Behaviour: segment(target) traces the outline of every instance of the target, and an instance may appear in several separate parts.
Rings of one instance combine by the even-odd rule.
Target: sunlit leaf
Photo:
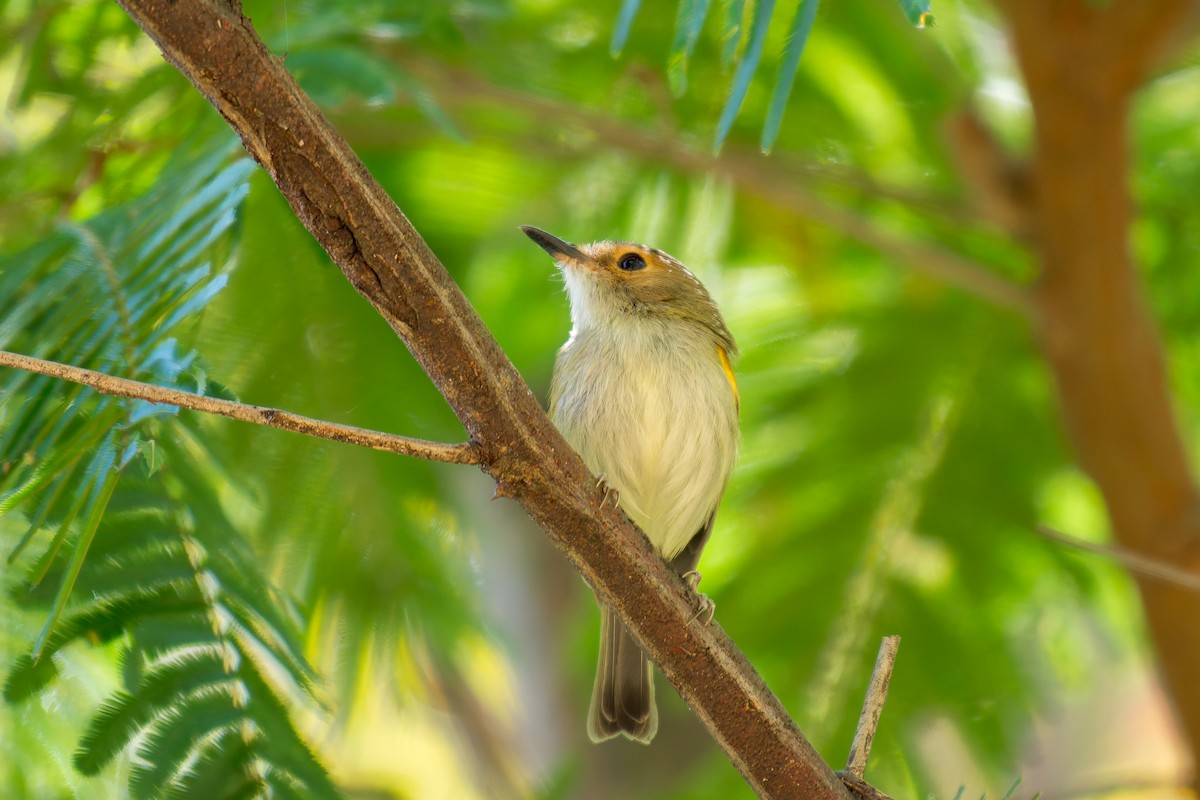
[[[742,40],[745,0],[723,0],[724,10],[721,57],[722,65],[727,67],[734,62]]]
[[[117,453],[112,443],[101,448],[89,470],[93,475],[93,486],[86,505],[85,515],[79,535],[73,545],[68,565],[57,594],[51,606],[49,616],[33,647],[32,656],[35,661],[40,658],[43,648],[59,617],[65,608],[92,542],[121,473],[115,462]]]
[[[762,54],[774,6],[774,0],[758,0],[755,7],[753,20],[747,45],[735,72],[729,97],[718,122],[714,144],[714,151],[719,151],[727,136],[735,120],[747,93]]]
[[[902,10],[909,22],[915,26],[920,27],[929,27],[933,25],[933,16],[930,12],[932,3],[931,0],[898,0]]]
[[[75,759],[75,766],[84,774],[94,774],[121,752],[135,736],[180,698],[189,696],[229,680],[229,673],[218,651],[209,649],[188,651],[145,675],[135,694],[121,693],[108,700],[95,717],[80,742]]]
[[[632,24],[641,4],[641,0],[623,0],[614,28],[610,45],[610,51],[612,55],[617,56],[622,52],[627,41]]]
[[[668,61],[668,79],[672,94],[678,97],[686,92],[688,63],[692,56],[712,0],[680,0],[676,20],[675,35]]]
[[[770,152],[776,141],[791,92],[799,62],[816,16],[819,0],[800,0],[791,26],[767,115],[760,146],[764,153]]]

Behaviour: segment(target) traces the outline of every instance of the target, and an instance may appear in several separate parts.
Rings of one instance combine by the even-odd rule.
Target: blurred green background
[[[895,797],[1001,797],[1020,778],[1014,795],[1168,797],[1187,767],[1148,652],[1136,590],[1117,564],[1039,538],[1038,522],[1099,542],[1108,537],[1102,501],[1067,451],[1039,347],[1019,313],[922,270],[932,256],[1022,283],[1035,272],[1027,251],[973,202],[955,157],[953,120],[979,119],[1014,153],[1029,143],[1031,115],[1001,27],[990,5],[949,1],[934,7],[936,26],[914,27],[898,3],[852,0],[820,6],[770,155],[759,152],[796,6],[780,3],[720,156],[710,154],[761,3],[713,2],[688,58],[676,38],[677,18],[709,3],[645,3],[614,56],[620,3],[505,0],[436,3],[251,0],[244,11],[448,267],[533,390],[545,399],[555,352],[568,335],[567,301],[550,262],[516,228],[531,223],[573,241],[619,238],[657,245],[689,264],[716,296],[739,344],[744,448],[701,568],[720,621],[831,765],[844,760],[881,635],[904,637],[867,778]],[[271,702],[254,712],[298,731],[344,796],[367,798],[740,798],[751,791],[664,681],[659,686],[664,718],[654,745],[589,745],[583,728],[599,625],[591,593],[520,511],[471,468],[429,464],[187,413],[153,413],[5,371],[0,413],[5,492],[52,463],[51,475],[0,521],[6,557],[29,530],[31,544],[5,563],[0,656],[14,688],[92,510],[106,511],[64,618],[117,597],[99,570],[128,557],[104,542],[137,542],[131,509],[155,507],[154,519],[206,553],[209,622],[231,607],[234,647]],[[454,442],[464,432],[401,342],[329,262],[262,172],[245,164],[226,125],[114,3],[2,0],[0,25],[0,347],[395,433]],[[104,631],[80,621],[53,655],[56,672],[0,708],[0,785],[25,798],[154,796],[145,763],[166,750],[160,734],[84,777],[71,759],[100,709],[143,689],[170,649],[125,605]],[[1195,197],[1200,189],[1200,64],[1195,50],[1177,54],[1140,95],[1136,112],[1136,251],[1165,336],[1184,434],[1199,441],[1198,290],[1187,269],[1200,253]],[[125,464],[109,508],[95,498],[95,451]],[[206,796],[182,774],[162,778],[185,796]],[[163,696],[143,724],[183,701]]]

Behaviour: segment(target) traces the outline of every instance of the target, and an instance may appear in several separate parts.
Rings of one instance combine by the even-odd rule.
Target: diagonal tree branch
[[[0,365],[37,373],[88,386],[104,394],[176,406],[223,416],[246,422],[393,453],[452,464],[479,464],[479,456],[472,443],[448,444],[407,437],[310,418],[284,410],[246,404],[107,375],[96,371],[0,350]]]
[[[471,436],[483,469],[497,480],[497,494],[514,497],[567,555],[606,603],[614,607],[751,785],[764,798],[847,798],[845,789],[796,727],[790,716],[718,625],[689,625],[697,599],[666,566],[647,541],[618,509],[601,507],[602,495],[580,460],[552,426],[542,408],[425,242],[276,58],[267,51],[235,0],[118,0],[161,49],[166,57],[205,95],[241,137],[248,152],[267,170],[298,216],[356,288],[391,325],[436,384]]]

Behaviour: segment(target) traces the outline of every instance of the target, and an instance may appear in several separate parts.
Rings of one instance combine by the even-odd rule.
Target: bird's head
[[[640,244],[608,240],[582,245],[572,244],[533,226],[522,226],[522,231],[552,257],[563,273],[571,305],[573,323],[578,330],[594,326],[628,326],[631,317],[669,321],[698,326],[709,333],[715,342],[732,355],[735,350],[734,342],[713,300],[703,285],[681,262],[659,249]]]

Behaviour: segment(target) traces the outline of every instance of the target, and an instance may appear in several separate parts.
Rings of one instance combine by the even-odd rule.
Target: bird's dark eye
[[[621,270],[626,271],[636,271],[646,268],[646,261],[639,255],[635,253],[629,253],[622,256],[618,263]]]

